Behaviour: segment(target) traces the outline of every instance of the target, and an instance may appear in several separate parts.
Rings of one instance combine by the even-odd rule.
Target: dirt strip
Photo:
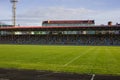
[[[65,73],[57,73],[49,71],[43,71],[29,70],[24,70],[10,69],[0,69],[0,80],[90,80],[92,75],[79,74]],[[94,80],[120,80],[120,76],[112,76],[108,75],[110,76],[102,75],[95,75],[95,76]]]

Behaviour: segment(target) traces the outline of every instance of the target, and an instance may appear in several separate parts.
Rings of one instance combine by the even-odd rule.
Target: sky
[[[24,25],[41,25],[42,21],[47,20],[95,20],[96,25],[106,24],[104,25],[106,25],[108,21],[112,21],[114,23],[112,24],[120,23],[120,4],[119,6],[120,0],[18,0],[17,5],[17,24]],[[11,0],[0,0],[0,21],[4,23],[11,24],[13,23],[10,21],[12,18],[12,5],[10,1]]]

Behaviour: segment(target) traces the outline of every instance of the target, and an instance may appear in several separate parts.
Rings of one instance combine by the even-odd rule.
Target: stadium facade
[[[26,26],[14,27],[2,27],[1,26],[0,31],[3,31],[10,34],[1,34],[0,37],[0,44],[37,44],[54,45],[88,45],[120,45],[120,25],[112,25],[112,21],[111,23],[110,21],[108,25],[100,25],[96,26],[94,20],[62,20],[58,21],[50,20],[48,21],[43,21],[42,26],[36,26],[30,27]],[[19,34],[15,34],[16,32],[21,33]]]

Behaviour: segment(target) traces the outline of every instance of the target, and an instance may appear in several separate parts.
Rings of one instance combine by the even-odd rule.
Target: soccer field
[[[107,74],[120,75],[120,47],[118,46],[54,46],[30,45],[0,45],[0,68],[6,68],[25,69],[30,69],[41,70],[45,70],[59,72],[68,72],[72,73],[89,74]]]

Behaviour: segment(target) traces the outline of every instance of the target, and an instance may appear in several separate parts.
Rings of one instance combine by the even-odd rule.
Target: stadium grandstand
[[[95,24],[94,20],[57,20],[59,21],[53,20],[49,20],[47,21],[43,21],[42,26],[28,26],[4,27],[0,27],[0,44],[32,44],[53,45],[111,45],[120,46],[120,25],[112,25],[112,22],[108,22],[108,25],[95,25]]]

